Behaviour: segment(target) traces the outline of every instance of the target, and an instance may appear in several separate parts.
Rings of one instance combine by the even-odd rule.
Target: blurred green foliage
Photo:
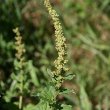
[[[67,53],[68,57],[70,70],[69,72],[76,75],[71,82],[66,81],[62,86],[67,88],[71,88],[75,90],[76,94],[73,94],[61,96],[58,97],[58,100],[65,103],[72,104],[74,110],[110,110],[110,45],[110,0],[64,0],[50,0],[56,9],[60,16],[61,21],[63,26],[64,34],[68,41],[69,48]],[[6,110],[10,108],[9,106],[15,107],[10,104],[12,102],[18,100],[18,97],[10,91],[13,91],[14,85],[15,82],[12,82],[11,77],[15,77],[11,74],[14,70],[14,65],[13,65],[15,58],[14,53],[15,55],[14,44],[14,36],[12,29],[18,26],[20,29],[26,49],[25,57],[27,62],[26,74],[27,72],[27,81],[25,87],[29,89],[25,94],[24,101],[25,109],[29,110],[33,108],[33,104],[37,104],[39,101],[39,99],[33,96],[33,93],[41,87],[45,87],[49,80],[48,69],[53,68],[53,62],[56,56],[56,51],[54,47],[54,29],[50,19],[44,7],[42,0],[0,0],[0,91],[2,98],[0,98],[0,103],[4,106],[0,109]],[[69,110],[69,106],[68,108],[63,110]],[[16,107],[12,109],[16,110]],[[43,110],[41,107],[39,110]],[[11,98],[9,103],[9,102],[9,98]],[[48,107],[47,105],[43,105]]]

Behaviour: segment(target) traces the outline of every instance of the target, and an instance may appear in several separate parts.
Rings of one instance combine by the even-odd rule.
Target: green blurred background
[[[66,100],[68,103],[73,105],[73,110],[110,110],[110,0],[51,0],[52,4],[58,13],[63,27],[64,34],[67,39],[68,47],[68,51],[67,53],[69,62],[68,65],[70,68],[70,73],[76,75],[72,81],[65,81],[63,86],[69,88],[74,89],[76,94],[65,95],[65,98],[60,97],[59,100]],[[15,96],[6,92],[10,89],[11,80],[11,74],[14,68],[13,63],[15,56],[14,44],[15,40],[14,36],[12,29],[18,26],[23,37],[23,41],[26,47],[26,51],[25,58],[28,63],[26,72],[29,73],[27,79],[28,79],[27,84],[30,90],[35,90],[46,83],[49,79],[47,73],[47,69],[51,69],[53,65],[53,62],[57,55],[54,44],[54,30],[53,25],[51,19],[46,10],[43,4],[43,0],[0,0],[0,80],[1,84],[0,85],[0,89],[1,93],[8,94],[11,98]],[[25,104],[36,102],[32,98],[27,92],[25,99]]]

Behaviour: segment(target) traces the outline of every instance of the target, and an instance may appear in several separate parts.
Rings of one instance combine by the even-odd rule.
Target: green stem
[[[20,81],[21,85],[20,83],[21,87],[20,85],[20,90],[19,103],[19,109],[22,110],[23,106],[23,72],[21,72],[21,83]]]
[[[19,98],[19,109],[22,110],[22,105],[23,101],[23,97],[22,94]]]

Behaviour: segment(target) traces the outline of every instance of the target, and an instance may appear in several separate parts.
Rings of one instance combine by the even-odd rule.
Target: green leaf
[[[87,93],[83,85],[81,83],[80,88],[80,98],[81,110],[92,110],[92,106]]]
[[[34,110],[53,110],[49,105],[49,103],[47,102],[40,102],[36,107]]]
[[[14,61],[14,64],[15,70],[19,70],[21,66],[19,62],[19,60],[18,62],[16,58]]]
[[[31,77],[32,81],[32,82],[35,86],[39,86],[39,83],[37,75],[38,71],[36,67],[34,67],[33,63],[30,59],[27,63],[27,69],[26,67],[27,71],[27,73],[28,71]]]
[[[75,93],[74,90],[70,89],[65,89],[61,92],[59,93],[63,95],[66,94]]]
[[[61,110],[72,110],[72,106],[70,105],[63,104],[60,106],[64,108]]]
[[[53,102],[57,95],[57,93],[54,87],[49,85],[49,86],[43,89],[42,90],[40,94],[40,96],[44,101],[48,101],[49,103],[53,103]]]
[[[71,80],[76,76],[73,74],[68,74],[64,77],[65,79],[66,80]]]
[[[29,104],[22,110],[35,110],[35,105]]]

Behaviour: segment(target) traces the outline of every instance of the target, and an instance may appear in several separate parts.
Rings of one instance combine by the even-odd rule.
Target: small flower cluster
[[[58,53],[58,57],[57,58],[54,62],[55,68],[56,68],[54,72],[53,70],[52,74],[58,78],[55,78],[59,81],[61,81],[63,78],[61,74],[62,74],[62,69],[64,71],[68,71],[68,68],[65,67],[65,65],[67,62],[67,60],[65,58],[67,45],[66,47],[66,40],[63,34],[62,28],[59,18],[58,19],[58,14],[56,12],[52,7],[49,1],[50,0],[44,0],[44,4],[46,7],[53,21],[54,26],[55,30],[55,37],[56,49]]]
[[[17,52],[16,52],[15,56],[16,55],[17,60],[19,60],[20,67],[22,68],[24,64],[24,59],[23,55],[25,52],[24,44],[22,42],[22,36],[21,36],[18,28],[14,28],[16,29],[13,29],[13,31],[16,35],[15,40],[16,40],[15,44],[15,48]]]

